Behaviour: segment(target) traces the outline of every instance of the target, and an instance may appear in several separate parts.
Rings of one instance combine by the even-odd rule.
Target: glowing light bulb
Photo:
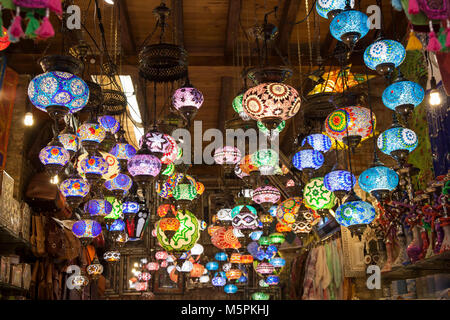
[[[24,122],[25,126],[32,126],[34,122],[33,114],[30,112],[26,112],[24,118]]]
[[[114,1],[112,0],[105,0],[106,3],[112,5],[114,5]]]
[[[59,179],[58,175],[53,176],[50,180],[50,183],[54,184],[58,184],[59,183]]]
[[[437,106],[441,104],[442,100],[440,91],[436,89],[434,89],[430,91],[429,96],[429,102],[430,106]]]

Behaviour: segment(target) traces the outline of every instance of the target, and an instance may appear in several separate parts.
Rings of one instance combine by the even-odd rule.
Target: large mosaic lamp
[[[135,181],[143,188],[153,181],[154,177],[158,175],[161,169],[161,163],[160,159],[153,155],[151,151],[148,149],[147,144],[144,144],[142,148],[128,161],[128,171]]]
[[[81,172],[85,175],[86,179],[92,185],[101,178],[104,174],[108,172],[109,165],[105,159],[99,154],[98,156],[96,155],[88,156],[79,162],[79,167]]]
[[[339,13],[345,9],[346,4],[346,0],[318,0],[316,3],[316,12],[322,17],[328,19],[332,19]],[[352,1],[351,5],[353,8],[353,5],[354,1]]]
[[[87,104],[89,97],[89,89],[87,85],[82,79],[75,75],[67,72],[55,71],[50,71],[37,76],[29,83],[28,90],[28,95],[31,102],[35,107],[47,113],[54,119],[60,118],[69,113],[74,113],[80,111]]]
[[[245,206],[244,206],[237,215],[233,217],[232,224],[232,226],[236,229],[240,230],[244,235],[243,245],[246,245],[246,243],[248,239],[248,235],[253,231],[259,228],[259,224],[258,217]]]
[[[369,30],[368,25],[368,19],[367,15],[359,11],[351,9],[347,6],[345,10],[336,15],[333,19],[330,24],[330,32],[333,37],[339,41],[341,41],[351,48],[353,48],[356,43],[367,34]]]
[[[97,221],[89,219],[85,219],[87,220],[80,220],[75,222],[72,227],[72,231],[75,236],[80,239],[80,240],[85,247],[88,244],[102,232],[102,228],[100,224]]]
[[[415,132],[407,128],[395,124],[392,128],[388,129],[380,134],[377,141],[377,145],[380,150],[384,153],[391,156],[401,165],[405,163],[410,152],[412,152],[418,145],[418,138]]]
[[[389,192],[395,189],[399,182],[399,178],[397,173],[393,170],[387,167],[383,166],[374,166],[361,173],[358,179],[359,186],[365,191],[373,195],[377,200],[382,201],[386,200],[389,196]]]
[[[335,213],[335,218],[338,223],[343,226],[349,228],[352,234],[356,234],[360,237],[364,231],[368,224],[369,224],[375,219],[376,213],[374,207],[370,203],[363,201],[357,196],[352,192],[343,204],[339,206]]]
[[[90,215],[92,217],[102,217],[106,216],[111,213],[112,209],[113,209],[112,204],[108,201],[104,199],[92,199],[90,200],[84,204],[84,211]]]
[[[255,189],[253,193],[252,199],[255,203],[259,204],[263,207],[265,211],[268,211],[270,208],[272,206],[280,200],[281,196],[281,195],[280,191],[276,188],[272,186],[268,185],[267,185]]]
[[[112,179],[109,180],[104,183],[105,188],[113,193],[115,197],[121,198],[124,195],[129,191],[132,186],[133,182],[133,181],[128,175],[121,173],[120,173]]]
[[[369,69],[376,70],[379,74],[384,75],[389,74],[402,63],[406,55],[406,51],[402,44],[398,42],[393,40],[383,39],[379,39],[371,44],[367,47],[364,53],[364,61],[366,65]]]
[[[369,137],[373,133],[372,122],[373,120],[374,128],[376,125],[375,113],[372,113],[372,121],[370,116],[371,114],[370,110],[366,108],[358,106],[350,106],[335,110],[326,117],[325,124],[326,133],[331,137],[341,142],[343,142],[350,147],[353,148],[357,147],[361,141]]]
[[[68,151],[64,148],[62,143],[54,139],[45,147],[41,150],[39,154],[39,158],[41,162],[45,167],[47,174],[52,177],[56,175],[60,172],[70,159],[70,155]]]
[[[340,199],[352,189],[356,183],[356,179],[354,175],[348,171],[344,170],[335,170],[330,172],[324,176],[324,185],[326,189],[332,192]]]
[[[275,169],[278,165],[279,159],[278,153],[272,149],[260,149],[251,155],[251,161],[259,170],[262,175],[271,175],[274,173]]]
[[[419,105],[423,100],[425,96],[425,92],[423,88],[418,84],[414,82],[406,80],[400,75],[396,80],[383,91],[382,98],[383,104],[388,108],[397,112],[403,116],[406,121],[413,110],[413,109]]]
[[[85,196],[89,193],[90,189],[90,185],[83,179],[77,175],[70,177],[62,182],[59,187],[60,191],[65,198],[67,202],[70,206],[75,208],[82,202]]]
[[[203,94],[199,90],[194,87],[188,81],[185,85],[175,91],[172,97],[172,103],[175,109],[182,115],[185,120],[189,123],[196,114],[202,105],[204,101]]]
[[[323,165],[324,161],[324,157],[322,153],[318,151],[311,149],[305,149],[301,150],[294,155],[292,162],[295,168],[301,171],[309,171],[318,169]]]
[[[305,185],[303,193],[305,206],[312,209],[317,210],[329,209],[333,207],[336,203],[336,199],[334,193],[325,188],[324,182],[324,178],[321,177],[312,179]]]
[[[106,132],[101,125],[93,121],[87,121],[79,127],[77,131],[77,135],[82,146],[85,148],[88,153],[92,154],[96,151],[100,144],[106,137]]]
[[[301,103],[301,99],[296,89],[288,85],[281,83],[262,83],[255,87],[248,89],[244,95],[243,100],[243,107],[248,116],[255,120],[260,121],[270,130],[277,128],[281,121],[286,120],[294,116],[299,111]]]
[[[160,159],[161,159],[168,150],[172,142],[168,139],[168,135],[158,131],[154,128],[148,132],[140,139],[139,144],[139,148],[143,149],[144,142],[152,154]]]

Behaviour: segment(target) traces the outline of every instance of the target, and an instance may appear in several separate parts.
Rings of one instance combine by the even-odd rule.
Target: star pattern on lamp
[[[150,136],[146,139],[151,143],[150,150],[152,150],[157,149],[162,151],[163,150],[163,146],[166,142],[167,144],[167,140],[164,138],[162,133],[155,133]]]

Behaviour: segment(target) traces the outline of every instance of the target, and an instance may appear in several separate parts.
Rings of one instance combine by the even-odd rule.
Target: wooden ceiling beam
[[[120,22],[119,20],[120,36],[121,40],[122,48],[125,54],[136,54],[136,45],[130,22],[127,4],[127,0],[121,0],[118,2],[119,10],[119,16]]]
[[[232,104],[232,99],[234,98],[233,83],[233,78],[228,76],[224,76],[226,77],[221,77],[221,88],[219,105],[218,118],[218,129],[225,133],[225,122],[227,119],[227,110],[229,110]]]
[[[179,45],[183,47],[184,47],[184,19],[183,4],[183,0],[171,0],[171,7],[173,20],[175,44]]]
[[[302,0],[285,0],[282,8],[281,9],[281,15],[279,21],[278,30],[279,34],[277,42],[277,46],[283,56],[287,56],[289,51],[289,42],[296,18],[301,5]]]
[[[232,57],[233,53],[233,47],[238,36],[239,24],[239,18],[241,10],[241,0],[229,0],[228,5],[228,14],[227,23],[226,36],[224,52],[225,57]]]

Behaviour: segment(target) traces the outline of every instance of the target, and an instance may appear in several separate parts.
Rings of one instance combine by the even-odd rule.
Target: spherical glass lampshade
[[[219,252],[215,254],[215,260],[219,261],[220,262],[227,261],[228,257],[226,253],[224,252]]]
[[[232,220],[232,216],[231,215],[232,209],[225,208],[221,208],[217,213],[217,219],[220,221],[230,221]]]
[[[257,203],[259,204],[266,203],[273,203],[271,204],[278,202],[280,199],[281,195],[280,191],[276,188],[272,186],[268,185],[262,187],[260,187],[254,190],[252,200]]]
[[[285,120],[281,121],[275,129],[271,130],[268,129],[261,121],[257,121],[257,126],[260,131],[267,136],[270,136],[275,137],[285,128],[286,124]]]
[[[42,164],[46,166],[50,165],[51,166],[56,166],[60,168],[64,167],[66,164],[70,159],[70,155],[69,153],[64,147],[55,145],[50,145],[45,147],[41,150],[39,154],[39,158]]]
[[[358,106],[351,106],[338,109],[328,115],[325,121],[325,126],[327,134],[333,138],[341,142],[344,141],[347,136],[347,128],[349,136],[359,136],[362,140],[370,136],[373,132],[372,123],[370,117],[370,110],[366,108]],[[375,114],[372,113],[374,128],[376,125],[376,121]]]
[[[269,263],[265,262],[260,262],[256,268],[256,272],[260,274],[265,275],[272,274],[274,271],[274,266]]]
[[[347,171],[343,170],[336,170],[332,171],[325,175],[323,182],[326,189],[332,192],[339,191],[350,191],[355,184],[356,180],[355,176],[351,173]]]
[[[84,211],[92,216],[105,216],[111,213],[112,209],[112,205],[111,203],[104,199],[92,199],[87,202],[84,206]]]
[[[365,36],[369,32],[368,23],[368,19],[367,15],[359,11],[355,10],[344,10],[338,14],[334,17],[330,24],[330,32],[333,37],[339,41],[342,41],[348,44],[354,43]]]
[[[236,252],[234,253],[232,253],[230,257],[230,263],[235,264],[240,264],[241,262],[241,254]]]
[[[150,262],[146,265],[146,269],[151,272],[154,271],[160,270],[159,269],[160,267],[158,263],[156,262]]]
[[[269,263],[273,265],[276,268],[280,268],[285,266],[286,262],[286,260],[280,257],[277,257],[270,259]]]
[[[262,292],[257,292],[253,293],[251,297],[252,297],[252,300],[268,300],[270,299],[270,295],[266,293]]]
[[[320,177],[321,178],[316,178],[312,179],[306,184],[303,192],[304,196],[305,206],[311,208],[315,210],[324,209],[329,209],[333,207],[336,202],[336,198],[334,194],[330,191],[325,188],[324,183],[324,178]]]
[[[37,76],[29,83],[28,90],[28,95],[32,104],[42,111],[49,112],[51,113],[53,108],[57,107],[61,108],[62,113],[74,113],[81,110],[87,103],[89,98],[89,89],[87,85],[82,79],[75,75],[65,72],[54,71],[41,74]]]
[[[366,65],[369,69],[376,70],[379,72],[383,69],[389,68],[391,70],[398,67],[404,60],[406,55],[406,51],[402,44],[396,41],[392,40],[385,39],[381,39],[370,44],[366,49],[364,53],[364,61]]]
[[[158,260],[166,260],[168,256],[168,253],[165,251],[159,251],[155,253],[155,258]]]
[[[85,142],[101,143],[104,139],[106,135],[106,131],[97,123],[93,123],[87,122],[85,123],[84,123],[79,127],[77,131],[77,135],[81,143]]]
[[[84,174],[88,179],[90,175],[98,175],[99,177],[103,175],[108,172],[109,165],[103,157],[99,156],[92,155],[92,156],[85,157],[82,161],[79,162],[79,168],[82,174]]]
[[[236,293],[238,289],[236,285],[232,284],[226,284],[224,288],[224,292],[228,294],[232,294]]]
[[[108,231],[113,232],[120,232],[124,231],[125,227],[125,222],[121,219],[117,219],[111,224],[106,226]]]
[[[169,147],[171,146],[171,142],[169,140],[167,135],[163,133],[152,130],[142,136],[139,142],[139,146],[141,149],[145,140],[145,142],[149,150],[154,153],[158,153],[162,154],[161,156],[168,151]]]
[[[211,238],[211,243],[216,247],[222,250],[227,249],[237,249],[241,247],[241,245],[239,242],[235,233],[236,229],[232,227],[227,227],[229,228],[219,226],[219,227],[216,231],[212,233]]]
[[[414,108],[420,104],[423,100],[425,96],[425,92],[423,88],[418,84],[414,82],[405,80],[403,81],[396,81],[390,85],[383,91],[382,98],[383,104],[388,108],[395,111],[402,106],[410,106]]]
[[[206,264],[206,269],[210,271],[214,271],[218,270],[219,266],[219,263],[215,261],[211,261]]]
[[[322,152],[326,152],[331,148],[332,144],[332,143],[331,139],[327,136],[323,134],[312,134],[305,137],[302,141],[301,146],[305,146],[304,145],[307,141],[308,143],[314,150]]]
[[[324,157],[322,153],[318,151],[311,149],[307,149],[299,151],[295,154],[292,160],[293,164],[298,170],[311,169],[315,170],[320,168],[323,165],[324,161]]]
[[[234,207],[231,212],[231,217],[233,218],[239,214],[240,212],[244,207],[244,205],[239,205],[235,207]],[[253,206],[249,205],[245,205],[246,209],[247,209],[256,216],[257,215],[257,211]]]
[[[128,171],[133,177],[140,176],[150,176],[154,177],[158,175],[161,169],[161,161],[156,157],[152,155],[148,154],[140,154],[138,153],[132,157],[128,162]]]
[[[266,281],[266,282],[269,286],[278,285],[280,281],[280,280],[279,276],[273,275],[271,275],[267,277],[265,281]]]
[[[216,164],[223,165],[233,165],[237,163],[241,160],[241,153],[239,149],[235,147],[229,146],[225,146],[223,147],[215,150],[214,155],[214,159]]]
[[[172,103],[175,109],[179,110],[184,107],[193,107],[199,109],[202,105],[204,101],[203,94],[197,89],[193,87],[181,87],[175,91],[172,97]]]
[[[109,180],[104,183],[105,188],[112,192],[116,191],[121,192],[124,194],[128,192],[134,182],[132,180],[128,175],[120,173],[115,177],[113,179]]]
[[[270,244],[278,245],[283,243],[285,240],[285,236],[281,233],[276,232],[271,234],[270,233],[269,238]]]
[[[396,188],[399,182],[399,178],[397,173],[393,170],[387,167],[383,166],[376,166],[368,169],[361,173],[358,179],[359,186],[365,191],[371,193],[372,191],[385,190],[391,191]]]
[[[82,199],[84,197],[89,193],[90,189],[90,185],[84,180],[80,178],[69,178],[65,180],[60,184],[59,189],[65,198],[66,197],[78,197]]]
[[[269,129],[274,129],[282,120],[286,120],[294,116],[299,111],[301,103],[301,99],[296,89],[288,85],[281,83],[262,83],[246,91],[243,98],[243,106],[244,110],[252,119],[261,121],[265,124],[269,124],[276,118],[275,126],[269,125]]]
[[[261,149],[252,154],[251,158],[251,162],[259,169],[262,175],[269,175],[273,173],[275,167],[278,166],[279,158],[278,154],[275,150],[269,149]]]
[[[135,214],[139,212],[139,203],[134,201],[126,201],[122,203],[122,212],[125,214]]]
[[[242,274],[242,271],[238,269],[231,269],[227,271],[226,272],[226,278],[229,280],[236,280],[240,278]]]
[[[377,142],[377,145],[380,151],[390,156],[393,151],[402,150],[407,150],[410,154],[418,145],[418,138],[414,131],[407,128],[401,127],[395,127],[388,129],[379,135]]]
[[[74,235],[78,238],[94,238],[101,234],[101,230],[102,232],[101,224],[97,222],[94,220],[79,220],[74,223],[72,227],[72,231]]]
[[[217,276],[217,277],[212,278],[212,285],[216,287],[220,287],[225,286],[226,282],[226,278]]]
[[[131,145],[127,143],[123,143],[119,142],[111,149],[110,153],[114,156],[119,160],[128,160],[133,157],[136,153],[136,149]]]
[[[109,115],[106,115],[98,117],[98,121],[100,125],[105,131],[110,133],[113,134],[117,133],[120,128],[120,124],[115,118],[115,117]]]
[[[175,200],[187,200],[191,201],[194,200],[197,195],[197,191],[194,185],[193,185],[189,183],[185,183],[185,184],[177,184],[173,190],[173,196]]]
[[[92,264],[88,265],[86,269],[87,273],[91,278],[96,279],[102,274],[104,269],[102,265],[99,263],[97,258],[95,258]]]
[[[78,139],[76,135],[77,134],[69,133],[63,133],[57,136],[60,143],[62,143],[64,147],[67,151],[72,152],[74,153],[78,151],[79,148]]]
[[[301,207],[303,201],[302,198],[298,197],[293,197],[287,199],[278,205],[275,214],[278,220],[284,224],[290,224],[294,222],[296,218]]]
[[[337,13],[345,9],[346,4],[346,0],[318,0],[316,3],[316,10],[318,14],[322,17],[327,19],[333,17],[332,13],[336,12]],[[354,0],[352,0],[351,3],[351,7],[353,7]]]
[[[253,213],[248,210],[241,210],[237,215],[233,217],[232,224],[235,229],[242,230],[254,230],[258,228],[259,224],[258,217]]]
[[[309,222],[305,221],[295,221],[292,225],[292,230],[295,234],[300,235],[305,234],[309,234],[312,230],[312,226]]]
[[[101,175],[101,178],[105,180],[110,180],[114,178],[119,174],[120,170],[120,166],[119,162],[116,157],[106,152],[100,151],[98,155],[98,153],[91,154],[87,153],[82,154],[78,157],[77,166],[77,170],[81,177],[89,179],[89,174]],[[104,168],[105,162],[107,168],[105,172]],[[95,163],[90,159],[95,159]]]
[[[363,224],[367,224],[371,223],[374,219],[376,215],[375,210],[372,205],[367,202],[361,201],[350,201],[343,204],[336,210],[335,214],[335,218],[337,222],[343,226],[348,227],[354,225]]]

